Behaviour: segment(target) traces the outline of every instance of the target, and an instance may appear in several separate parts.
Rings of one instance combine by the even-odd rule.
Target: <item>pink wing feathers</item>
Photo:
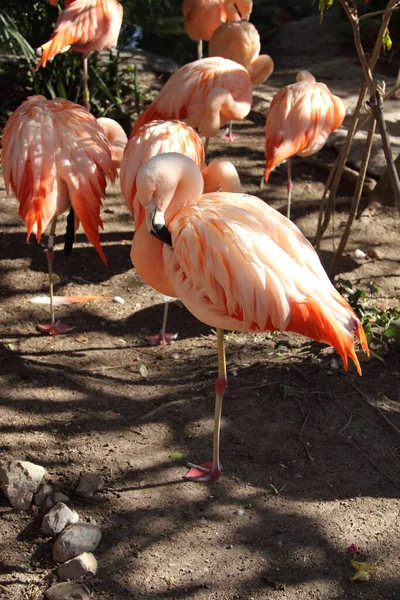
[[[58,215],[67,210],[71,202],[75,211],[77,227],[80,221],[88,238],[95,247],[105,262],[105,257],[100,245],[98,229],[103,226],[100,216],[101,199],[105,196],[106,174],[112,181],[116,174],[112,163],[110,149],[104,134],[94,117],[84,108],[66,100],[60,99],[47,100],[42,96],[34,96],[29,98],[11,115],[4,128],[2,157],[4,177],[7,191],[11,187],[20,204],[19,213],[26,223],[28,237],[35,230],[38,241],[54,214]]]
[[[274,96],[269,109],[266,120],[266,165],[265,180],[267,181],[272,168],[287,158],[296,154],[308,156],[318,151],[325,143],[330,134],[341,125],[345,116],[345,108],[340,98],[332,94],[325,84],[302,81],[285,87]]]
[[[341,355],[346,369],[349,355],[361,371],[354,349],[353,332],[361,339],[363,347],[367,348],[365,335],[358,319],[346,302],[332,286],[314,250],[295,225],[257,198],[245,195],[217,193],[202,196],[196,205],[187,205],[167,224],[172,236],[172,248],[164,244],[163,255],[167,275],[178,297],[197,318],[211,326],[242,331],[290,330],[333,345]]]
[[[50,40],[42,46],[42,54],[36,70],[43,66],[56,55],[67,51],[71,48],[79,52],[87,52],[116,46],[118,37],[122,22],[123,12],[122,5],[116,0],[75,0],[60,13],[53,33]]]
[[[232,119],[242,119],[249,113],[252,102],[252,88],[250,76],[244,67],[230,60],[218,57],[212,57],[192,62],[185,65],[172,75],[153,102],[135,122],[132,130],[131,137],[136,134],[139,128],[149,121],[159,119],[163,120],[172,119],[184,120],[187,124],[195,128],[208,137],[212,137],[217,134],[219,128]]]
[[[204,165],[204,146],[200,138],[193,128],[180,121],[152,121],[139,128],[135,136],[131,137],[127,145],[121,165],[120,179],[122,192],[128,207],[134,217],[137,228],[140,224],[145,210],[136,198],[136,178],[140,167],[152,157],[158,154],[168,152],[178,152],[191,158],[201,169]]]

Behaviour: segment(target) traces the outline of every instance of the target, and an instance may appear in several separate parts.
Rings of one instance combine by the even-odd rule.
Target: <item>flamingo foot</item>
[[[190,469],[184,477],[186,480],[195,482],[200,483],[205,483],[219,479],[221,475],[222,471],[222,466],[212,469],[212,460],[207,462],[200,465],[196,465],[191,463],[187,463],[187,465]]]
[[[170,344],[175,341],[178,337],[178,333],[170,333],[172,334],[160,332],[159,334],[151,336],[148,336],[145,338],[148,343],[152,346],[163,345],[161,346]]]
[[[227,128],[224,134],[221,139],[226,141],[230,141],[231,142],[239,138],[239,136],[232,134],[229,130],[229,128]]]
[[[76,327],[65,325],[61,321],[57,321],[53,324],[47,324],[37,325],[37,330],[41,333],[45,335],[49,335],[53,336],[68,333],[74,330]]]

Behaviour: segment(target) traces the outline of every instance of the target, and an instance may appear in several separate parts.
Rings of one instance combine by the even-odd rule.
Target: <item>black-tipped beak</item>
[[[171,235],[165,224],[164,216],[163,212],[152,204],[150,204],[146,210],[146,220],[148,231],[154,236],[162,242],[168,244],[166,245],[172,246],[172,240]]]

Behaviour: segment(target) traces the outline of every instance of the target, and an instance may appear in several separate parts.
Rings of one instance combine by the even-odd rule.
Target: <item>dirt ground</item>
[[[177,301],[170,306],[169,330],[180,332],[175,344],[165,347],[148,347],[143,338],[159,329],[163,312],[161,296],[144,285],[132,267],[129,255],[133,224],[117,187],[110,188],[103,210],[105,229],[101,239],[109,263],[106,268],[81,232],[72,256],[67,261],[59,245],[55,260],[56,294],[74,295],[106,294],[123,296],[125,304],[105,302],[57,308],[57,316],[76,327],[74,333],[53,338],[39,335],[35,324],[47,321],[47,308],[28,303],[32,296],[48,293],[47,264],[43,246],[25,240],[15,201],[0,191],[1,326],[0,455],[42,464],[55,488],[68,494],[82,521],[94,521],[102,528],[102,541],[95,553],[100,564],[97,576],[87,582],[95,599],[298,600],[398,600],[400,596],[400,466],[398,461],[400,420],[399,361],[393,356],[363,362],[363,378],[337,367],[333,349],[288,334],[227,334],[229,386],[223,413],[222,438],[223,477],[209,486],[184,482],[186,460],[203,461],[211,458],[214,381],[217,373],[215,332],[192,317]],[[50,539],[40,534],[41,509],[17,511],[0,494],[0,598],[37,600],[55,578]],[[398,215],[389,207],[365,213],[357,220],[339,272],[365,290],[370,281],[382,287],[374,303],[398,307],[400,283]],[[262,118],[256,112],[233,128],[240,137],[231,143],[213,139],[210,157],[229,156],[239,171],[245,191],[261,196],[277,209],[285,205],[285,166],[279,167],[263,190],[258,189],[264,166],[264,135]],[[293,218],[305,234],[312,238],[327,169],[336,152],[330,147],[319,155],[316,164],[294,166]],[[353,188],[347,183],[340,191],[341,209],[322,244],[322,259],[327,266],[344,224]],[[349,583],[354,572],[346,549],[355,542],[361,548],[361,558],[378,567],[372,581]],[[102,474],[106,488],[90,502],[74,497],[74,489],[82,472]],[[268,85],[257,90],[266,96],[293,79],[293,73],[279,70]],[[353,93],[340,78],[329,82],[345,100]],[[362,249],[367,257],[355,258],[354,249]],[[371,251],[379,246],[379,259]]]

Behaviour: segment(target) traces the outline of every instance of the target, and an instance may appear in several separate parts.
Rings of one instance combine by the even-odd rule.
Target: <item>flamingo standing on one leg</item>
[[[86,108],[90,109],[90,99],[88,87],[88,73],[87,54],[92,51],[112,48],[116,46],[123,18],[123,8],[118,0],[73,0],[65,3],[65,7],[58,17],[51,39],[40,48],[41,57],[36,70],[43,66],[56,55],[72,49],[83,54],[83,75],[84,93],[83,98]]]
[[[238,120],[242,119],[249,113],[252,102],[252,86],[250,76],[246,69],[233,61],[219,57],[210,57],[186,64],[172,75],[153,102],[135,122],[130,137],[134,136],[142,125],[156,119],[160,120],[178,119],[184,121],[193,128],[197,128],[202,135],[209,139],[217,134],[221,126],[233,119]]]
[[[230,21],[248,20],[252,10],[252,0],[184,0],[182,8],[184,19],[184,27],[189,37],[198,43],[197,49],[198,59],[203,58],[202,40],[208,41],[216,29],[223,23]]]
[[[274,64],[272,58],[268,55],[260,55],[261,46],[259,33],[253,24],[248,21],[240,21],[234,22],[228,21],[217,28],[214,32],[209,42],[208,52],[209,56],[218,56],[232,60],[244,66],[250,75],[253,86],[262,84],[267,80],[272,73],[274,68]],[[232,122],[230,122],[228,132],[223,139],[233,140],[232,131]]]
[[[193,128],[178,120],[171,121],[152,121],[142,126],[134,137],[129,140],[122,160],[120,177],[122,190],[126,203],[134,218],[137,231],[145,219],[145,211],[137,196],[136,179],[140,167],[155,155],[168,152],[178,152],[187,156],[192,159],[202,171],[206,191],[214,191],[219,190],[236,192],[240,191],[240,180],[235,168],[229,161],[222,159],[215,159],[207,166],[205,165],[204,146],[200,138]],[[154,346],[158,344],[165,345],[178,338],[176,333],[166,333],[168,306],[171,296],[164,295],[164,312],[161,333],[147,337],[147,341]],[[135,234],[140,236],[143,231]]]
[[[316,82],[314,77],[307,71],[300,71],[296,78],[296,83],[284,87],[274,96],[266,117],[266,144],[265,148],[266,160],[265,181],[268,181],[271,170],[287,158],[288,172],[287,188],[288,192],[288,198],[287,217],[290,218],[291,194],[293,187],[291,176],[291,165],[290,158],[295,155],[309,156],[319,151],[326,142],[329,135],[341,125],[346,113],[343,101],[337,96],[331,93],[325,84]]]
[[[49,101],[42,96],[31,96],[10,117],[5,126],[2,141],[3,146],[2,153],[3,171],[7,193],[12,189],[20,204],[19,213],[26,223],[28,239],[33,230],[39,243],[42,234],[50,223],[47,251],[50,285],[51,324],[39,326],[40,331],[53,335],[71,330],[55,320],[54,315],[52,278],[55,234],[57,217],[72,206],[75,212],[75,231],[81,222],[88,239],[95,247],[103,261],[107,262],[99,241],[99,229],[102,225],[100,214],[101,199],[105,197],[106,176],[113,181],[117,173],[112,163],[111,152],[106,136],[94,117],[84,108],[67,100],[56,98]]]
[[[219,369],[216,390],[213,458],[211,463],[191,467],[186,479],[199,482],[211,481],[220,477],[219,442],[222,401],[227,382],[224,345],[224,329],[246,332],[275,331],[291,331],[334,346],[342,358],[347,370],[349,356],[362,374],[355,351],[353,333],[359,338],[364,350],[369,353],[364,330],[355,313],[332,285],[311,245],[292,222],[258,198],[242,194],[216,192],[203,195],[203,179],[197,165],[189,158],[177,153],[157,155],[141,167],[137,177],[137,195],[146,212],[146,219],[139,227],[140,235],[133,237],[131,259],[144,281],[163,293],[174,293],[200,321],[217,328]]]

